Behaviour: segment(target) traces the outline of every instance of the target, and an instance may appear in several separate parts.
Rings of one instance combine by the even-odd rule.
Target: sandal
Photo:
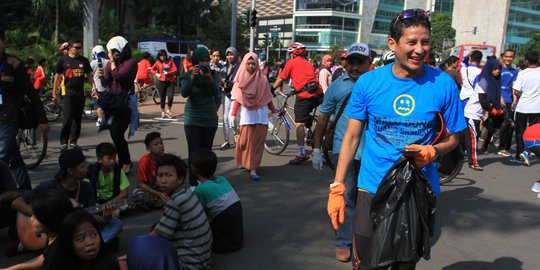
[[[307,155],[303,155],[305,156],[295,156],[295,158],[289,161],[289,164],[292,165],[298,165],[305,161],[309,160],[309,156]]]
[[[470,168],[477,171],[483,171],[483,169],[480,165],[476,164],[472,164],[468,166],[470,167],[468,168]]]

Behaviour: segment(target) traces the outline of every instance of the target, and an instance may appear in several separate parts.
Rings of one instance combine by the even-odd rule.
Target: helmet
[[[393,51],[388,51],[383,55],[381,59],[384,65],[386,65],[394,62],[395,60],[395,52]]]
[[[299,42],[294,42],[293,44],[288,47],[287,52],[291,52],[292,54],[297,55],[303,54],[306,50],[306,46],[303,44]]]
[[[92,48],[92,55],[93,59],[97,59],[97,57],[100,53],[104,53],[105,52],[104,47],[100,45],[97,45]]]
[[[70,45],[69,42],[64,42],[63,45],[62,43],[58,49],[60,51],[64,51],[62,50],[68,49],[69,45]]]

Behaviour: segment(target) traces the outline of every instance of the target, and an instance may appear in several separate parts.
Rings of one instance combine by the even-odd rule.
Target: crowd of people
[[[15,141],[18,125],[18,107],[26,95],[37,114],[42,135],[50,130],[38,94],[45,88],[44,62],[40,61],[31,81],[25,66],[19,59],[4,53],[5,43],[4,29],[0,25],[0,111],[0,176],[1,224],[14,240],[7,252],[11,255],[33,249],[43,249],[41,256],[7,269],[210,269],[212,252],[223,253],[233,252],[242,248],[244,238],[242,204],[234,188],[224,176],[216,175],[218,160],[212,149],[218,127],[218,109],[223,108],[223,142],[218,149],[235,148],[235,166],[248,172],[250,180],[261,181],[259,173],[269,121],[278,111],[273,102],[274,95],[289,79],[295,95],[294,119],[298,153],[288,164],[299,165],[311,158],[313,167],[320,171],[324,164],[321,149],[327,126],[332,126],[332,160],[337,165],[334,180],[330,187],[327,208],[334,229],[335,259],[344,262],[352,261],[353,269],[413,269],[423,254],[404,254],[392,250],[393,261],[381,263],[374,259],[374,241],[380,237],[370,214],[372,204],[388,170],[405,155],[425,174],[432,194],[440,194],[436,160],[457,148],[465,151],[471,170],[482,171],[478,155],[487,152],[498,134],[497,154],[527,166],[540,147],[540,75],[538,52],[530,51],[525,54],[527,68],[518,72],[512,65],[516,53],[508,48],[498,58],[473,51],[462,60],[452,55],[438,68],[423,63],[430,52],[431,26],[429,14],[419,8],[402,12],[392,20],[388,41],[389,52],[382,57],[383,67],[374,68],[374,51],[365,43],[353,43],[341,55],[337,66],[330,55],[324,55],[318,70],[306,57],[306,45],[295,41],[288,49],[291,58],[284,64],[278,63],[271,69],[252,52],[241,55],[233,46],[225,49],[225,62],[221,58],[220,50],[198,47],[178,65],[161,49],[154,64],[147,52],[139,62],[133,57],[130,43],[121,36],[112,37],[105,46],[97,45],[93,48],[91,61],[80,54],[82,43],[76,40],[62,45],[55,70],[52,99],[62,98],[64,110],[60,139],[59,169],[52,180],[43,182],[33,188]],[[160,95],[161,118],[172,118],[174,91],[178,80],[181,96],[186,99],[184,114],[184,129],[187,146],[187,161],[166,152],[160,132],[146,133],[144,144],[148,153],[139,159],[136,176],[137,184],[130,195],[128,176],[134,168],[125,133],[132,137],[138,126],[136,88],[155,82]],[[109,251],[116,249],[123,226],[121,215],[123,205],[137,200],[145,211],[162,210],[163,214],[149,234],[132,238],[126,256],[114,259]],[[100,143],[95,150],[96,162],[89,166],[78,142],[81,132],[81,113],[85,100],[85,79],[93,86],[92,95],[99,110],[98,131],[109,129],[111,142]],[[29,217],[34,232],[46,234],[37,248],[31,247],[19,236],[15,225],[17,212]],[[316,107],[319,111],[311,152],[305,147],[306,125]],[[447,134],[439,137],[436,122],[441,118]],[[516,154],[511,158],[513,135],[515,131]],[[540,181],[534,183],[532,190],[540,194]]]

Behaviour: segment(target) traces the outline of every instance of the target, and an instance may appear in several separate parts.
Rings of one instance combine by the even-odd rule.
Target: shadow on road
[[[442,268],[444,270],[475,270],[479,269],[486,270],[497,270],[501,269],[514,270],[520,270],[524,268],[522,268],[523,262],[515,258],[511,257],[501,257],[496,259],[492,262],[474,261],[467,261],[455,263]]]

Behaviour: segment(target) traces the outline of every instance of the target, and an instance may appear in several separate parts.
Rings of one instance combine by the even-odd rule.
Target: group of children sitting
[[[137,177],[137,187],[129,197],[129,179],[116,162],[116,149],[112,143],[101,143],[96,148],[97,163],[88,166],[81,149],[72,149],[62,152],[59,159],[60,169],[53,180],[43,182],[12,200],[29,204],[23,213],[31,217],[32,224],[37,233],[43,233],[47,236],[43,254],[27,262],[13,266],[7,269],[23,269],[40,267],[44,269],[117,269],[120,265],[125,269],[210,269],[211,252],[226,253],[239,250],[243,243],[243,222],[241,202],[234,189],[224,177],[215,175],[218,157],[209,149],[202,149],[192,154],[190,170],[199,181],[199,185],[191,189],[187,180],[187,164],[177,156],[165,153],[161,135],[157,132],[150,132],[144,140],[148,154],[140,158]],[[162,208],[163,214],[148,236],[135,237],[130,243],[127,256],[122,257],[120,264],[104,250],[117,248],[118,238],[123,226],[119,216],[120,208],[136,198],[143,198],[145,210]],[[24,249],[24,244],[19,243],[18,250]]]

